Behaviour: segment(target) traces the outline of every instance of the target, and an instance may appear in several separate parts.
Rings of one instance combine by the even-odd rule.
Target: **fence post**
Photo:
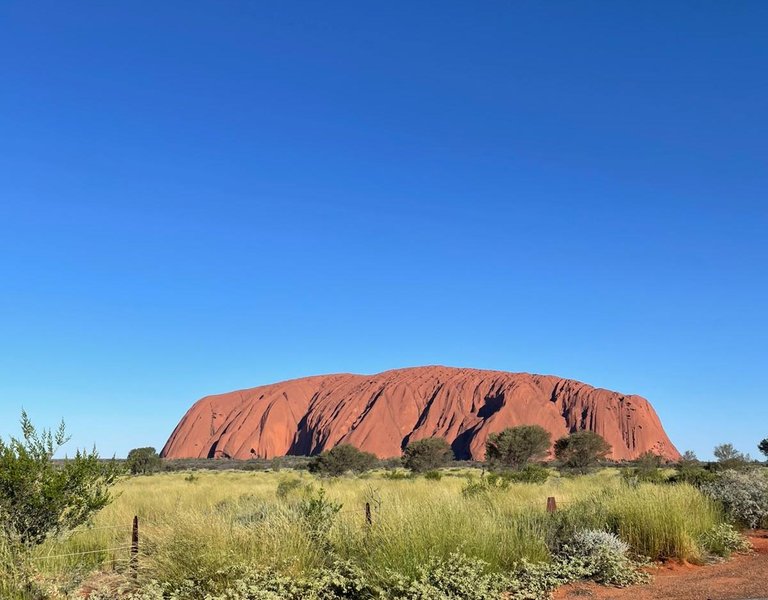
[[[366,524],[369,526],[373,525],[372,524],[372,518],[371,507],[369,502],[365,502],[365,514]]]
[[[130,570],[134,579],[138,578],[138,563],[139,541],[139,521],[138,516],[134,516],[132,527],[132,534],[130,552]]]
[[[557,509],[557,506],[555,497],[548,497],[547,500],[547,512],[550,513],[555,513]]]

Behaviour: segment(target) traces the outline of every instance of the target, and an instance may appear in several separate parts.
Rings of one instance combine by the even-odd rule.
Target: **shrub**
[[[509,489],[511,482],[510,477],[496,473],[490,473],[482,476],[477,480],[470,478],[462,489],[462,494],[466,497],[471,497],[492,491],[503,491]]]
[[[305,496],[299,504],[297,509],[310,538],[319,545],[329,547],[328,535],[337,515],[342,508],[342,504],[328,500],[324,489],[320,488],[316,493],[313,489],[308,489]]]
[[[288,479],[282,479],[278,484],[276,491],[276,496],[280,499],[284,499],[292,492],[297,489],[301,487],[302,483],[301,479],[295,478],[290,478]]]
[[[530,464],[518,471],[515,471],[504,474],[504,477],[509,480],[515,482],[535,484],[541,484],[546,483],[550,475],[549,469],[540,465]]]
[[[402,470],[396,469],[394,470],[387,470],[382,474],[382,478],[389,480],[405,480],[413,478],[413,474]]]
[[[500,432],[489,435],[486,444],[486,460],[491,466],[518,469],[522,468],[532,461],[540,460],[546,457],[551,445],[551,434],[542,427],[537,425],[525,425],[505,429]]]
[[[701,537],[700,544],[705,550],[712,554],[723,557],[727,557],[736,552],[745,552],[750,550],[751,546],[747,539],[745,538],[729,524],[725,523],[721,523],[708,531]]]
[[[758,450],[764,455],[768,458],[768,438],[766,438],[761,441],[758,445]]]
[[[565,552],[567,557],[571,558],[576,557],[581,559],[583,567],[589,577],[600,583],[623,586],[630,585],[645,580],[644,574],[638,571],[638,564],[629,558],[629,545],[618,538],[615,534],[599,530],[583,530],[576,533],[570,545]]]
[[[724,469],[737,469],[746,467],[751,460],[749,456],[742,453],[735,449],[733,445],[729,443],[725,443],[715,447],[713,452],[718,461],[719,466]]]
[[[623,470],[622,475],[625,480],[639,482],[662,483],[666,478],[660,468],[663,461],[662,457],[649,451],[640,455],[636,461],[636,466]]]
[[[409,443],[404,451],[403,458],[403,465],[415,473],[422,473],[443,467],[455,458],[453,452],[448,442],[444,438],[438,437],[431,437]]]
[[[119,596],[123,600],[226,600],[360,600],[366,598],[381,598],[381,590],[368,582],[359,567],[349,562],[336,560],[326,567],[315,569],[302,576],[289,576],[273,569],[235,568],[222,568],[217,579],[228,583],[217,583],[215,579],[189,580],[179,584],[171,584],[154,581],[142,584],[142,589]],[[112,600],[116,597],[114,589],[105,586],[89,594],[90,600]]]
[[[610,453],[611,447],[601,436],[591,431],[584,430],[573,433],[566,437],[558,439],[555,444],[555,454],[557,458],[565,467],[581,473],[587,473],[591,467],[596,465]]]
[[[77,451],[75,457],[64,461],[63,465],[54,465],[52,458],[56,451],[68,441],[63,422],[55,433],[47,429],[38,433],[25,412],[21,412],[22,439],[12,438],[7,443],[0,439],[0,517],[4,523],[0,530],[9,544],[19,543],[27,547],[41,544],[46,538],[59,534],[83,524],[96,512],[108,504],[111,499],[109,488],[115,481],[117,473],[113,463],[101,463],[97,451],[87,452]]]
[[[682,455],[679,464],[683,464],[687,463],[692,464],[698,464],[699,461],[695,453],[691,450],[686,450]]]
[[[159,470],[162,464],[162,460],[154,447],[145,447],[132,449],[128,454],[126,461],[126,466],[133,475],[154,473]]]
[[[577,533],[555,558],[550,563],[530,563],[523,560],[516,571],[509,578],[505,597],[511,600],[543,600],[551,597],[551,593],[555,588],[580,579],[592,579],[602,583],[620,586],[624,586],[642,582],[648,580],[648,575],[638,570],[641,565],[629,557],[627,545],[612,534],[601,531],[582,531]]]
[[[758,470],[744,471],[726,470],[719,474],[717,480],[702,486],[702,490],[712,498],[722,503],[729,515],[737,524],[751,528],[757,527],[768,520],[768,479]]]
[[[684,463],[680,463],[675,474],[672,475],[667,481],[670,483],[687,483],[695,487],[699,488],[708,483],[715,481],[718,478],[716,473],[700,465]]]
[[[348,472],[361,473],[372,469],[376,464],[378,460],[374,454],[362,451],[351,445],[343,444],[332,449],[317,456],[310,466],[310,471],[323,475],[338,476]]]
[[[508,586],[507,580],[502,576],[489,572],[488,564],[480,559],[469,557],[461,553],[451,553],[447,559],[434,558],[425,565],[420,567],[417,577],[411,582],[394,586],[392,597],[410,600],[498,600]]]
[[[425,479],[430,480],[438,481],[442,479],[442,475],[439,471],[433,470],[434,471],[429,471],[424,474]]]

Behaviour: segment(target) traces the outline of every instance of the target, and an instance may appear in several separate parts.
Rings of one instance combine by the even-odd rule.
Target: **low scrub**
[[[76,579],[110,564],[110,554],[57,559],[43,557],[124,545],[134,513],[141,516],[140,592],[133,593],[136,600],[203,600],[233,600],[293,598],[377,598],[439,600],[458,598],[525,600],[543,598],[557,585],[584,577],[618,586],[635,581],[639,557],[699,560],[710,554],[726,554],[738,541],[720,528],[726,518],[720,504],[691,485],[626,484],[614,469],[582,477],[563,477],[547,472],[547,480],[535,484],[519,482],[503,474],[445,470],[440,480],[418,477],[387,479],[381,471],[372,471],[369,478],[351,477],[320,478],[306,473],[199,472],[195,485],[189,485],[179,473],[125,479],[118,484],[115,502],[98,515],[93,530],[84,527],[65,540],[47,542],[36,555],[40,581],[66,582],[72,590]],[[122,598],[113,582],[103,586],[103,598]],[[546,509],[548,496],[557,497],[559,510],[551,515]],[[364,507],[370,506],[370,523]],[[130,579],[121,582],[130,589]]]
[[[703,534],[700,540],[701,546],[711,554],[725,558],[734,553],[746,552],[750,550],[751,546],[748,540],[737,531],[732,525],[725,523],[720,523],[708,531]]]
[[[747,471],[726,470],[720,473],[716,480],[703,485],[702,489],[707,495],[723,504],[728,514],[735,523],[744,527],[753,528],[763,525],[768,525],[768,477],[762,469],[754,469]]]

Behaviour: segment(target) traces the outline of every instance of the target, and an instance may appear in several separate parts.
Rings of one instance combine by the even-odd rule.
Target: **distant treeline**
[[[270,459],[250,459],[244,460],[221,458],[162,459],[158,472],[180,472],[185,471],[208,470],[220,471],[224,470],[245,471],[278,471],[282,469],[297,470],[309,470],[315,456],[283,456]],[[483,469],[488,465],[482,461],[464,460],[455,460],[447,463],[446,468],[466,469],[471,468]],[[402,459],[398,457],[379,460],[374,468],[387,469],[396,469],[402,467]],[[603,461],[601,466],[620,468],[636,466],[639,461]],[[718,462],[701,461],[697,464],[706,469],[717,468]],[[118,458],[113,460],[119,464],[125,463],[126,459]],[[750,464],[760,465],[760,461],[750,461]],[[63,464],[64,460],[54,460],[54,463]],[[670,467],[675,466],[674,462],[669,464]],[[102,462],[108,462],[106,458]]]

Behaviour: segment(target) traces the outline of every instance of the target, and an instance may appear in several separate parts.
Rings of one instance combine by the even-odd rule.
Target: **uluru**
[[[399,456],[410,441],[435,436],[446,438],[458,459],[483,459],[487,435],[512,426],[535,423],[550,431],[553,440],[579,430],[591,430],[603,436],[612,446],[612,460],[630,460],[650,451],[672,461],[681,457],[668,437],[654,409],[645,398],[593,387],[584,383],[555,376],[436,366],[390,370],[376,375],[339,374],[314,376],[206,397],[196,402],[179,422],[161,453],[165,458],[271,458],[286,455],[314,455],[345,442],[383,458]]]

